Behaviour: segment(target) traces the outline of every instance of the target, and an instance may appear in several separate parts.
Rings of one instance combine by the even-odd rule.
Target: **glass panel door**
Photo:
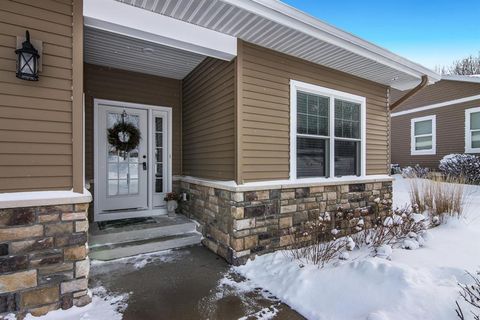
[[[163,158],[163,133],[164,135],[163,128],[163,117],[156,117],[154,122],[155,126],[155,156],[155,179],[154,184],[156,193],[163,193],[164,189],[163,182],[163,167],[164,163]]]
[[[139,154],[138,147],[128,152],[118,150],[107,141],[107,145],[106,147],[108,151],[107,164],[108,171],[107,180],[108,180],[107,187],[108,191],[107,193],[110,197],[126,195],[138,194],[139,190]],[[122,114],[110,112],[107,115],[107,130],[110,129],[118,123],[122,121],[133,124],[135,127],[139,128],[139,116],[125,114],[122,120]],[[123,133],[119,134],[119,138],[123,143],[129,139],[128,134]]]
[[[95,201],[96,218],[99,222],[104,217],[109,216],[109,220],[116,218],[116,211],[131,211],[144,210],[149,207],[148,198],[148,137],[148,111],[144,109],[128,108],[121,105],[117,105],[101,104],[96,105],[97,111],[96,130],[95,134],[96,144],[95,192],[96,196]],[[120,145],[130,140],[129,133],[119,130],[117,142],[113,144],[109,142],[115,136],[110,136],[112,128],[121,123],[133,124],[140,134],[140,139],[135,148],[127,152]],[[126,217],[136,216],[132,214]]]

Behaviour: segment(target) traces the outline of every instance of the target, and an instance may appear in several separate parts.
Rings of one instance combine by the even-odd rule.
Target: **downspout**
[[[423,88],[428,84],[428,76],[426,75],[422,75],[421,81],[419,85],[418,85],[407,93],[394,103],[390,105],[390,111],[392,111],[394,109],[409,98],[415,94]]]

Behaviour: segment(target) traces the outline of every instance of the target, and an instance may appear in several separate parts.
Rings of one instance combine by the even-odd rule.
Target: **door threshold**
[[[148,208],[144,208],[136,207],[138,208],[133,208],[117,209],[103,210],[103,212],[113,213],[117,212],[132,211],[138,211],[149,210]]]
[[[106,210],[98,212],[95,216],[95,222],[106,221],[118,220],[123,219],[145,217],[149,217],[165,215],[168,213],[165,207],[161,208],[148,209],[148,208],[136,210],[131,210],[131,209],[108,211]]]

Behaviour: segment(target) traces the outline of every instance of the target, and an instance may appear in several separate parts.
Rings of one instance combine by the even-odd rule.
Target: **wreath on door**
[[[134,125],[125,121],[125,117],[127,117],[125,110],[122,114],[122,120],[113,125],[112,127],[107,129],[107,137],[109,144],[113,146],[118,151],[129,152],[137,148],[139,144],[141,138],[141,134],[138,128]]]

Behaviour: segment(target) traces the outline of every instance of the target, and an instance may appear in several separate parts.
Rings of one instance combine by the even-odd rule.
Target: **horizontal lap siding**
[[[234,62],[227,62],[211,58],[207,58],[183,80],[182,97],[182,125],[183,135],[182,139],[183,149],[183,174],[207,179],[226,180],[233,180],[235,175],[234,104],[234,85],[235,67]]]
[[[388,170],[388,131],[387,88],[381,85],[320,66],[283,54],[247,43],[243,43],[240,56],[242,60],[241,83],[242,90],[240,112],[241,126],[240,161],[242,165],[242,175],[245,182],[265,180],[289,179],[289,153],[290,79],[297,80],[366,97],[367,101],[367,174],[386,174]]]
[[[72,14],[73,8],[71,2],[62,3],[49,0],[36,1],[30,0],[14,0],[10,1],[0,1],[0,178],[0,192],[58,189],[72,189]],[[16,36],[24,36],[26,28],[30,31],[31,38],[43,42],[42,69],[39,82],[31,82],[15,78],[16,66]]]
[[[404,115],[392,117],[392,163],[398,164],[402,166],[412,166],[417,164],[424,167],[428,167],[437,170],[440,160],[446,155],[454,153],[465,153],[465,110],[471,108],[480,107],[480,100],[463,103]],[[432,115],[436,115],[436,155],[423,155],[411,156],[411,119]]]
[[[398,112],[406,110],[438,103],[453,100],[459,99],[480,94],[480,83],[473,83],[458,81],[446,80],[442,80],[432,85],[430,85],[424,88],[412,97],[408,99],[394,110],[394,112]],[[396,101],[407,93],[396,90],[392,90],[392,101]]]
[[[93,124],[94,117],[93,108],[94,99],[102,99],[167,107],[172,108],[172,150],[172,171],[174,175],[181,174],[181,81],[177,80],[115,69],[88,64],[85,64],[84,68],[85,108],[85,160],[86,178],[93,182],[94,175],[93,168],[94,155],[93,152],[93,135],[94,131]]]

